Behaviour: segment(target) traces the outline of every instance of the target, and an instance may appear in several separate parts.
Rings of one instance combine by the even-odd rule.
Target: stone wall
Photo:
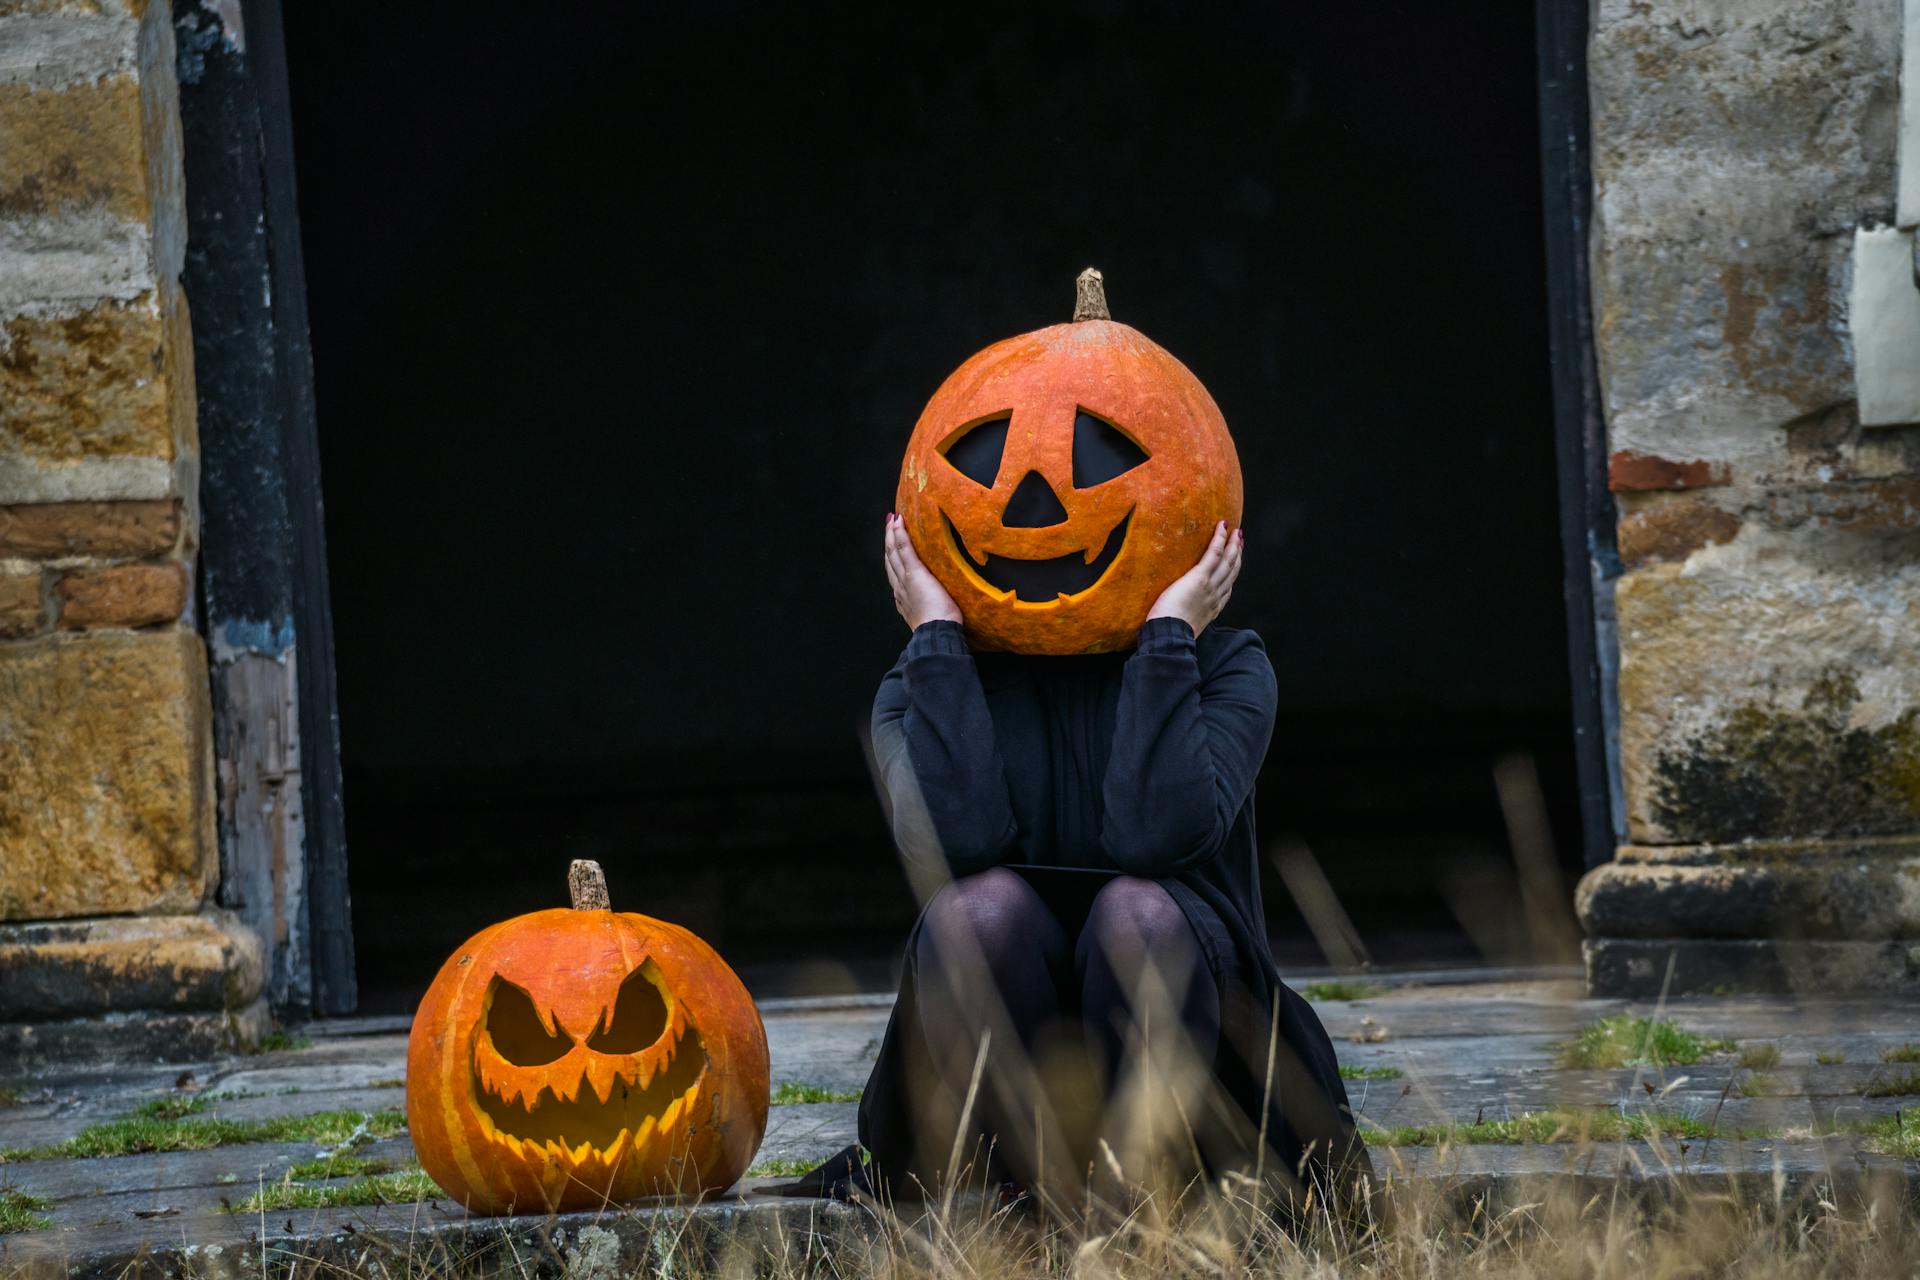
[[[1591,984],[1609,993],[1773,986],[1906,986],[1919,975],[1920,869],[1920,426],[1860,426],[1847,307],[1855,228],[1893,222],[1900,81],[1901,0],[1600,0],[1591,41],[1594,319],[1618,521],[1619,726],[1627,843],[1580,888]]]
[[[178,107],[170,13],[164,0],[0,0],[0,523],[0,1062],[75,1055],[109,1043],[122,1053],[189,1054],[256,1038],[265,1024],[259,939],[210,906],[217,885],[206,650],[193,625],[192,567],[197,537],[195,408],[189,316],[178,282],[185,250]]]

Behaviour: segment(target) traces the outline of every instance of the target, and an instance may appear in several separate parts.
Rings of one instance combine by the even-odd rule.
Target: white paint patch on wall
[[[1863,426],[1920,423],[1920,284],[1916,284],[1914,233],[1896,228],[1862,228],[1855,231],[1853,279],[1850,310],[1858,404]]]

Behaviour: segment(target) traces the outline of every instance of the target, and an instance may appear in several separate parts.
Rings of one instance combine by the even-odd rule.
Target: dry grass
[[[438,1235],[403,1229],[387,1234],[363,1230],[303,1258],[279,1251],[254,1274],[290,1280],[452,1280],[543,1275],[668,1276],[678,1280],[1355,1280],[1464,1280],[1468,1277],[1646,1280],[1716,1277],[1738,1280],[1868,1280],[1920,1272],[1920,1228],[1903,1187],[1860,1182],[1758,1192],[1719,1186],[1559,1178],[1476,1186],[1390,1178],[1375,1210],[1346,1216],[1315,1204],[1288,1230],[1232,1183],[1164,1205],[1146,1199],[1126,1212],[1096,1211],[1066,1223],[969,1193],[936,1204],[862,1204],[851,1210],[797,1201],[763,1213],[720,1216],[611,1208],[586,1225],[581,1220]],[[266,1211],[362,1202],[343,1190],[263,1201]],[[398,1221],[422,1221],[401,1203]]]

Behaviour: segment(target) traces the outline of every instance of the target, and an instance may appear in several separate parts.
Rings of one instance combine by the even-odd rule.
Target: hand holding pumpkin
[[[890,512],[886,519],[885,546],[886,571],[897,610],[910,627],[916,629],[925,622],[936,620],[962,621],[961,612],[950,595],[920,560],[899,517]]]
[[[1149,611],[1147,618],[1176,617],[1188,622],[1196,636],[1220,614],[1229,599],[1242,565],[1243,530],[1235,530],[1229,535],[1226,522],[1221,520],[1198,564],[1167,587]]]

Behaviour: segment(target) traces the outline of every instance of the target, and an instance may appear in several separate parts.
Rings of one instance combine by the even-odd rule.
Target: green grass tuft
[[[1704,1038],[1664,1019],[1617,1015],[1603,1018],[1577,1032],[1573,1038],[1557,1046],[1557,1065],[1576,1068],[1617,1068],[1632,1064],[1663,1065],[1692,1065],[1709,1053],[1733,1050],[1733,1041]]]
[[[791,1082],[784,1082],[771,1094],[770,1105],[776,1106],[821,1103],[857,1102],[862,1096],[862,1090],[835,1090],[816,1085]]]
[[[1764,1072],[1755,1072],[1736,1083],[1730,1091],[1732,1096],[1744,1098],[1755,1098],[1781,1096],[1787,1092],[1787,1086],[1774,1076]]]
[[[358,1156],[347,1152],[295,1164],[287,1172],[286,1177],[294,1181],[315,1181],[349,1177],[363,1177],[387,1173],[394,1170],[391,1160]]]
[[[1738,1052],[1738,1061],[1740,1066],[1751,1069],[1765,1069],[1778,1066],[1782,1057],[1776,1044],[1763,1042],[1741,1046]]]
[[[773,1159],[757,1163],[748,1170],[745,1176],[752,1178],[769,1177],[790,1178],[799,1177],[809,1172],[821,1162],[817,1159]]]
[[[146,1109],[163,1110],[176,1100],[160,1099],[127,1116],[87,1127],[68,1141],[45,1147],[0,1151],[0,1162],[53,1158],[86,1158],[151,1152],[182,1151],[261,1142],[312,1142],[323,1146],[343,1144],[365,1122],[365,1139],[389,1137],[405,1129],[405,1115],[398,1108],[372,1113],[344,1110],[246,1121],[197,1116],[200,1103],[177,1115],[154,1114]]]
[[[1881,1052],[1880,1059],[1882,1063],[1900,1063],[1907,1064],[1920,1063],[1920,1044],[1908,1043],[1903,1045],[1886,1049]]]
[[[429,1199],[444,1198],[445,1193],[416,1165],[392,1172],[355,1178],[351,1181],[318,1185],[306,1184],[289,1179],[271,1185],[230,1207],[235,1213],[412,1203]]]
[[[43,1229],[51,1225],[51,1220],[39,1211],[51,1208],[51,1200],[10,1189],[0,1189],[0,1234],[5,1234]]]
[[[1400,1069],[1389,1066],[1365,1066],[1341,1064],[1338,1069],[1340,1078],[1344,1080],[1372,1080],[1395,1079],[1402,1077],[1403,1073]]]
[[[1836,1050],[1828,1050],[1815,1053],[1815,1062],[1821,1065],[1842,1065],[1846,1060],[1844,1053]]]
[[[405,1085],[405,1077],[388,1077],[370,1081],[365,1087],[372,1089],[401,1088]]]
[[[1862,1092],[1863,1097],[1890,1097],[1920,1094],[1920,1072],[1909,1071],[1888,1076],[1871,1081]]]
[[[1506,1119],[1478,1121],[1459,1125],[1405,1126],[1365,1132],[1365,1140],[1372,1146],[1417,1146],[1515,1144],[1643,1139],[1654,1137],[1691,1139],[1711,1136],[1711,1127],[1696,1117],[1680,1113],[1656,1111],[1635,1112],[1623,1118],[1617,1110],[1586,1111],[1562,1108],[1548,1111],[1528,1112]]]
[[[311,1037],[303,1035],[294,1035],[282,1029],[277,1029],[265,1037],[254,1050],[257,1055],[271,1052],[296,1051],[310,1048],[314,1042]]]
[[[1380,994],[1381,989],[1375,985],[1360,981],[1336,980],[1310,983],[1301,988],[1301,994],[1310,1001],[1354,1001],[1367,999]]]
[[[1865,1144],[1869,1151],[1909,1160],[1920,1158],[1920,1119],[1911,1118],[1907,1112],[1902,1111],[1870,1122],[1859,1129],[1866,1135]]]
[[[19,1104],[21,1097],[21,1091],[15,1086],[0,1086],[0,1108],[8,1108]]]

